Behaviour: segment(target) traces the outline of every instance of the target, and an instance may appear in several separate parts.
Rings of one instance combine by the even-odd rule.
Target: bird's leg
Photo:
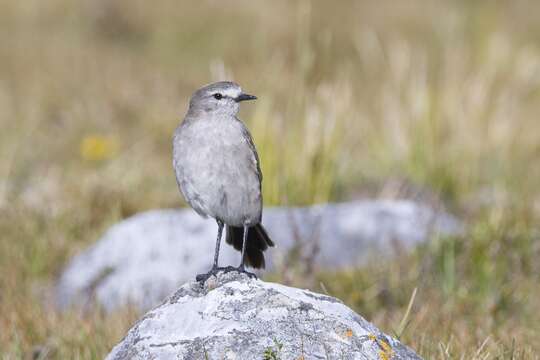
[[[239,272],[247,274],[248,276],[256,278],[256,275],[245,270],[245,255],[247,239],[249,228],[249,226],[244,225],[243,230],[243,238],[242,245],[241,258],[241,262],[238,268],[237,269]]]
[[[218,262],[220,247],[220,245],[224,224],[221,220],[217,220],[218,228],[218,232],[216,242],[215,252],[214,257],[214,261],[213,265],[212,270],[214,270],[218,268]]]
[[[219,269],[218,266],[218,261],[219,255],[220,245],[224,223],[220,220],[216,220],[216,221],[218,225],[218,230],[215,249],[214,260],[213,265],[211,269],[208,273],[196,275],[196,281],[203,282],[207,280],[210,276],[215,275],[216,275]]]
[[[242,249],[241,250],[241,260],[238,270],[242,272],[245,271],[245,264],[244,266],[245,258],[245,252],[249,227],[245,226],[244,225],[243,229]]]

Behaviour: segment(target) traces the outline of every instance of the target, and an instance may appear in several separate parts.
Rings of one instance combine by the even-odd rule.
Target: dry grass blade
[[[396,338],[400,339],[402,336],[408,325],[410,321],[409,317],[416,297],[417,290],[416,286],[412,293],[408,304],[404,315],[398,327],[394,332]]]

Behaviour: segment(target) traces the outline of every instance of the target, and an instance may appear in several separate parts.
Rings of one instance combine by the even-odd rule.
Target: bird
[[[195,280],[204,282],[219,271],[238,271],[256,277],[253,273],[246,271],[246,265],[255,268],[265,268],[265,259],[263,253],[269,247],[273,247],[274,243],[261,223],[263,203],[262,192],[262,175],[258,154],[251,135],[245,124],[237,117],[241,101],[257,100],[256,96],[245,93],[238,84],[230,81],[220,81],[204,86],[193,93],[185,117],[175,130],[173,138],[173,165],[179,190],[188,204],[202,217],[215,219],[218,226],[213,265],[209,272],[197,275]],[[226,242],[242,253],[239,267],[219,267],[218,262],[222,232],[226,226]]]

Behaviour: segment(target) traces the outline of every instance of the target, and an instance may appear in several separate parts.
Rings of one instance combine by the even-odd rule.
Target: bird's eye
[[[221,93],[215,93],[213,96],[214,98],[218,100],[222,99],[222,97],[223,97]]]

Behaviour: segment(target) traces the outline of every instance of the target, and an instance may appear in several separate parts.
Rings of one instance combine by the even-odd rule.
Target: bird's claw
[[[246,271],[244,265],[241,265],[237,268],[233,268],[240,273],[246,274],[249,277],[254,279],[258,279],[257,278],[256,274]]]
[[[226,267],[213,267],[209,272],[202,274],[200,274],[196,275],[196,281],[199,282],[203,283],[207,281],[211,276],[216,276],[220,272],[226,273],[234,271],[245,274],[249,277],[252,278],[257,279],[257,276],[253,273],[246,271],[244,267],[242,266],[238,267],[228,266]]]

